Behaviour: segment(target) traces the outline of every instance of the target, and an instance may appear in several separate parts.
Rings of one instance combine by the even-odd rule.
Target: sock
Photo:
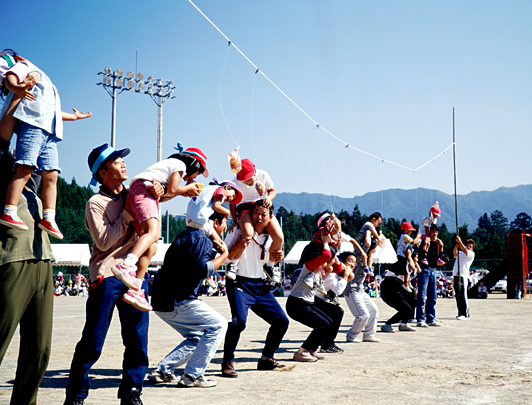
[[[124,261],[124,263],[128,266],[135,266],[138,261],[138,257],[134,255],[131,253],[129,253]]]
[[[51,223],[54,223],[55,221],[55,209],[44,209],[43,212],[43,219]]]
[[[269,358],[267,356],[263,355],[262,354],[260,360],[266,360]]]
[[[268,260],[267,262],[267,266],[269,267],[273,267],[275,264],[275,262],[271,260]]]
[[[17,216],[17,206],[9,205],[5,205],[4,209],[4,213],[12,217],[15,216]]]

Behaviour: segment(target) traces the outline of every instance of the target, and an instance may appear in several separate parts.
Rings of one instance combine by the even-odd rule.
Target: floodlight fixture
[[[129,90],[133,88],[135,84],[133,81],[128,81],[127,84],[127,86]]]
[[[105,67],[104,72],[107,76],[108,75],[111,74],[112,70],[108,67]]]
[[[121,69],[117,69],[114,74],[115,74],[116,77],[121,77],[123,74],[123,70]]]
[[[139,81],[143,79],[144,75],[142,73],[138,73],[136,76],[137,81]]]
[[[149,76],[147,81],[148,83],[152,83],[155,79],[154,76]]]
[[[128,79],[129,77],[129,79],[133,78],[134,74],[132,71],[128,71],[126,75]]]
[[[107,85],[111,85],[111,78],[109,77],[105,77],[104,80],[104,84]]]
[[[143,90],[145,87],[145,83],[144,81],[140,81],[138,84],[138,88],[139,90]]]

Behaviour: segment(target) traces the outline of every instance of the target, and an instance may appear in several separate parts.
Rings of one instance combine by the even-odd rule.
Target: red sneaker
[[[28,226],[17,216],[11,216],[5,213],[3,213],[0,217],[0,224],[2,224],[8,227],[15,229],[26,231],[28,230]]]
[[[54,222],[50,222],[44,219],[42,219],[38,225],[38,227],[47,233],[51,236],[61,240],[62,238],[63,240],[63,235],[58,228],[56,223]]]
[[[152,311],[153,307],[149,304],[145,297],[143,290],[141,291],[137,291],[130,289],[122,297],[123,301],[133,306],[137,309],[141,311]]]

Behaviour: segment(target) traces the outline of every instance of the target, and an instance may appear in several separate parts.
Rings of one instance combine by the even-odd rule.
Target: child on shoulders
[[[133,178],[126,201],[126,208],[138,222],[136,229],[139,237],[133,248],[124,261],[116,265],[112,270],[115,275],[122,280],[129,290],[123,297],[124,301],[143,311],[149,311],[153,308],[147,301],[141,288],[144,276],[150,262],[156,251],[156,243],[159,239],[159,215],[158,208],[159,202],[149,191],[153,186],[153,182],[157,181],[165,189],[165,195],[160,199],[166,201],[180,195],[191,197],[196,197],[200,195],[200,187],[194,180],[200,173],[208,178],[207,158],[201,150],[196,148],[189,148],[184,151],[182,146],[179,142],[177,150],[181,153],[172,154],[169,158],[156,163],[149,167],[143,172]],[[181,180],[187,181],[186,185],[180,186]]]
[[[382,215],[378,212],[373,212],[370,216],[367,222],[363,225],[358,234],[355,240],[364,250],[368,256],[367,263],[364,267],[364,270],[368,275],[373,276],[372,267],[372,254],[370,248],[373,240],[375,244],[381,246],[386,238],[382,234],[378,234],[376,229],[382,222]]]
[[[64,237],[58,228],[55,219],[55,213],[58,175],[60,171],[58,160],[57,143],[63,139],[63,121],[72,121],[91,117],[90,111],[86,114],[73,109],[74,113],[66,113],[61,111],[60,98],[57,90],[46,74],[30,62],[25,60],[28,70],[28,74],[36,73],[40,78],[39,82],[34,85],[31,90],[33,97],[28,95],[16,102],[15,98],[20,96],[10,92],[0,113],[0,119],[4,119],[2,137],[4,144],[10,140],[9,128],[13,127],[17,120],[16,172],[7,189],[4,212],[0,217],[0,223],[11,228],[27,231],[28,227],[17,215],[17,206],[24,187],[35,170],[41,173],[42,181],[41,197],[43,204],[43,218],[37,226],[50,235],[59,239]],[[21,78],[14,74],[6,76],[9,81],[16,76],[20,82]],[[17,108],[12,108],[14,102]]]
[[[250,159],[241,159],[241,167],[234,180],[238,189],[242,194],[242,202],[237,206],[231,205],[230,210],[233,221],[241,230],[242,234],[242,238],[253,237],[254,231],[251,214],[255,201],[264,199],[266,209],[271,206],[276,193],[273,183],[268,173],[263,170],[257,169]],[[283,232],[278,221],[274,215],[266,229],[273,241],[269,252],[281,250],[284,240]],[[280,283],[280,274],[273,269],[275,262],[268,258],[268,262],[264,266],[264,271],[268,279],[276,283]],[[239,257],[237,257],[227,265],[226,277],[235,280]]]

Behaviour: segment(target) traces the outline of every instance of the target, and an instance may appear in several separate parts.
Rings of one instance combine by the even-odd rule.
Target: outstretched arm
[[[62,117],[63,121],[75,121],[79,119],[83,119],[88,118],[92,116],[92,112],[83,113],[85,112],[80,112],[74,108],[73,109],[74,113],[70,113],[62,112]]]

